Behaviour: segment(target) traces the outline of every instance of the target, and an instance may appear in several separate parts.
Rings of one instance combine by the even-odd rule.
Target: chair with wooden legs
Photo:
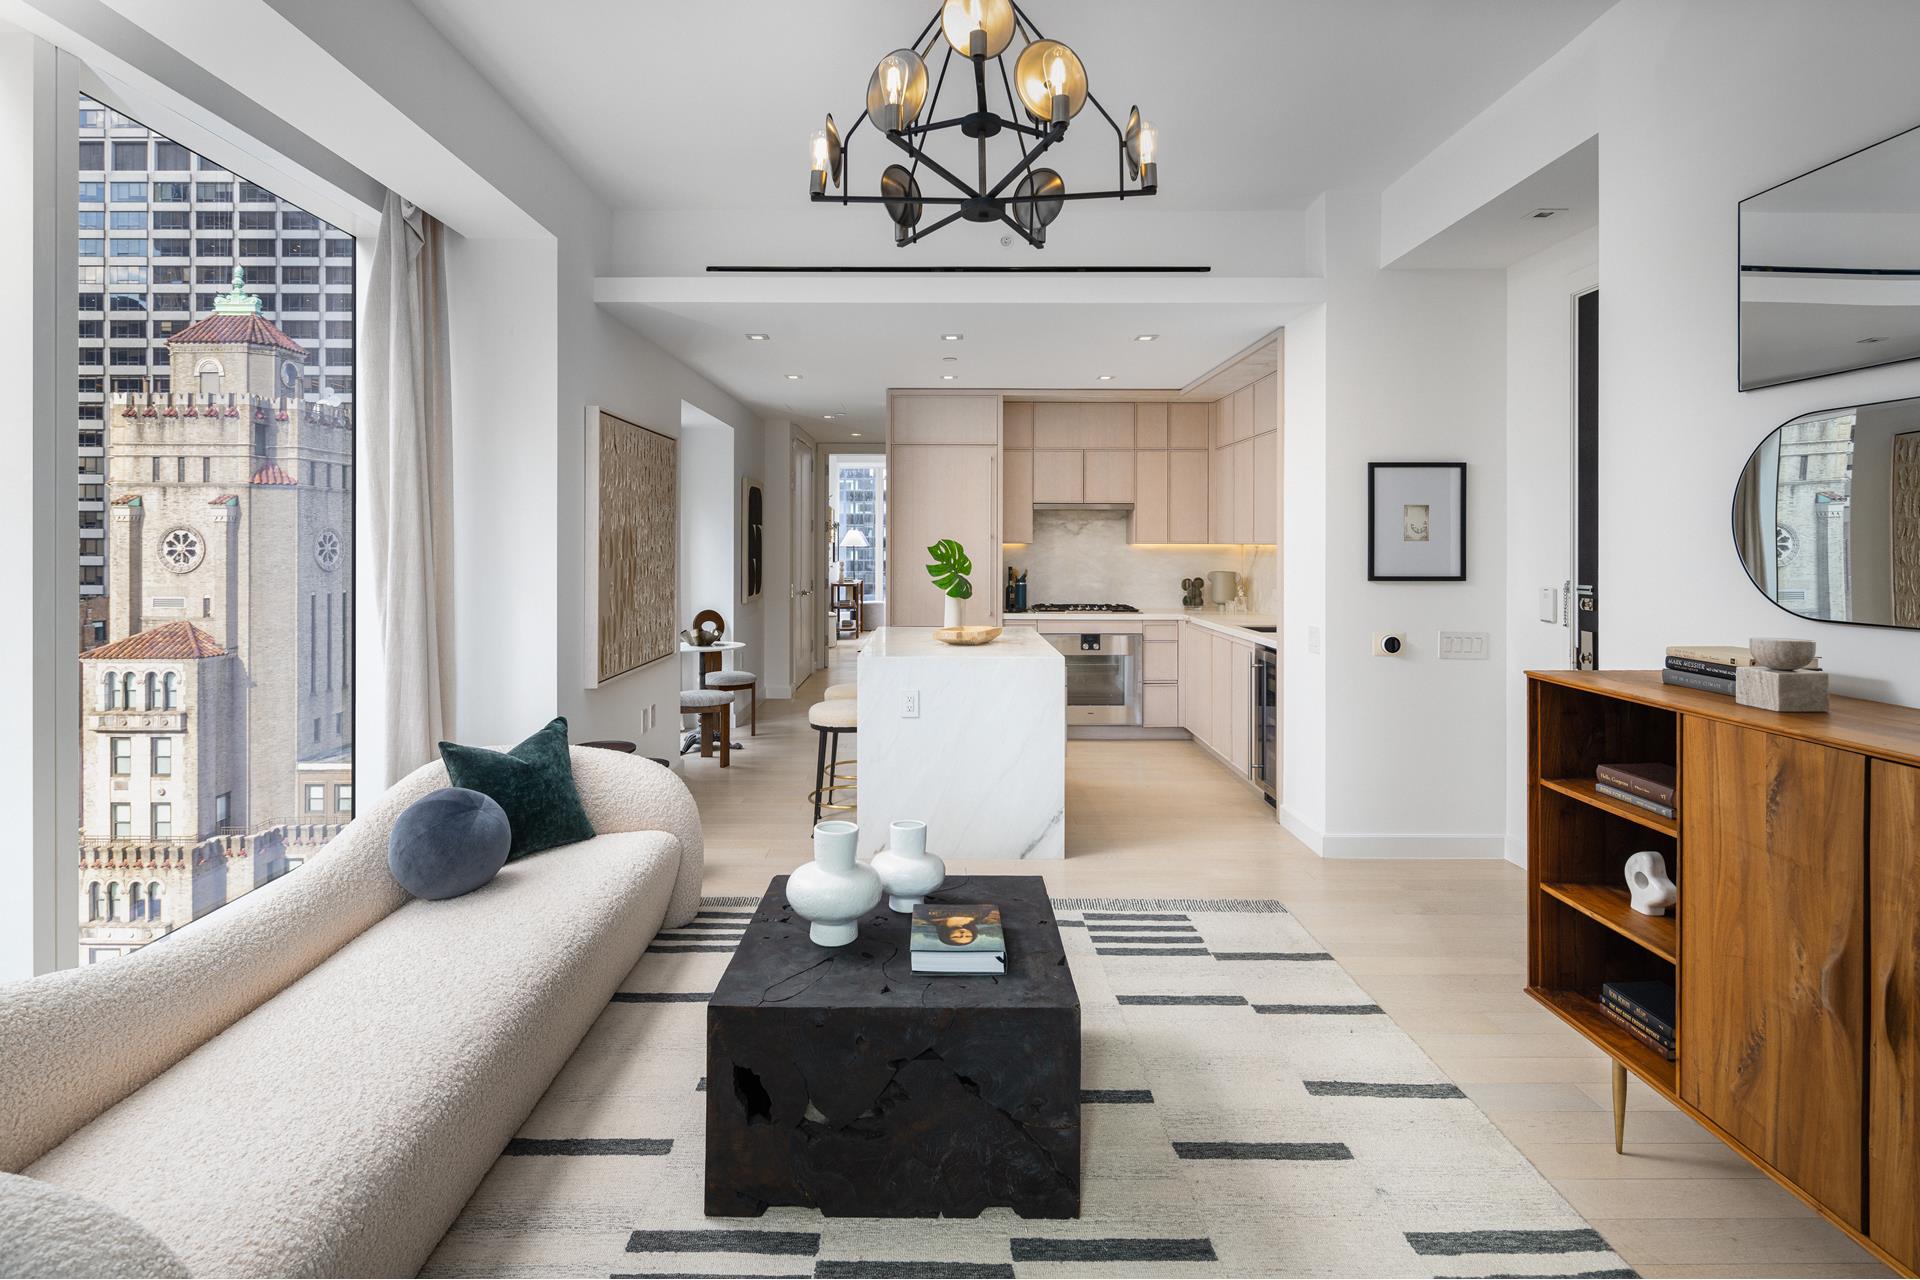
[[[721,690],[696,689],[681,691],[679,709],[682,715],[697,715],[700,753],[703,757],[711,757],[716,737],[719,745],[720,768],[730,767],[732,694]]]

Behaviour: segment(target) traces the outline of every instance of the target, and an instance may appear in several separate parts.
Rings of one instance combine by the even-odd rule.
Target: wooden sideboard
[[[1740,706],[1727,697],[1662,684],[1658,672],[1529,672],[1529,993],[1614,1059],[1617,1136],[1629,1071],[1887,1262],[1911,1276],[1920,1266],[1920,710],[1837,697],[1826,714],[1788,715]],[[1598,1002],[1602,982],[1656,978],[1675,987],[1677,1060],[1669,1062],[1608,1020]],[[1678,767],[1675,820],[1602,795],[1593,784],[1597,764],[1666,761]],[[1679,888],[1679,906],[1665,918],[1640,915],[1629,908],[1622,864],[1641,848],[1661,851]]]

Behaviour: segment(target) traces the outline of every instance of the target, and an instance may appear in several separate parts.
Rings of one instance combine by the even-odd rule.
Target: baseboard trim
[[[1277,819],[1280,825],[1316,855],[1324,856],[1325,834],[1282,803],[1277,810]]]
[[[1506,860],[1505,834],[1488,835],[1404,834],[1396,833],[1325,834],[1319,853],[1324,858],[1353,859]]]
[[[771,701],[784,701],[792,699],[794,691],[792,684],[780,685],[769,684],[764,688],[763,699]]]

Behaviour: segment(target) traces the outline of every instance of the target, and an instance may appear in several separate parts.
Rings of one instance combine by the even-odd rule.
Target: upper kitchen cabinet
[[[888,622],[898,626],[929,627],[941,625],[945,600],[923,569],[925,549],[942,538],[960,541],[973,561],[976,592],[969,605],[970,621],[997,624],[1000,612],[1001,545],[1003,540],[1003,486],[1023,473],[1002,467],[1000,395],[901,392],[889,396],[888,523]]]
[[[1006,543],[1029,543],[1033,540],[1034,466],[1034,452],[1030,449],[1017,449],[1009,447],[1003,451],[1002,491],[1003,509],[1001,540]]]
[[[1084,456],[1083,500],[1090,504],[1132,504],[1135,500],[1135,451],[1130,450],[1087,450]]]
[[[1008,400],[1004,404],[1002,409],[1004,448],[1025,450],[1034,448],[1033,438],[1034,406],[1033,402]]]
[[[968,395],[897,393],[890,398],[890,441],[896,444],[960,445],[969,444],[998,445],[1000,441],[1000,401],[998,395]]]
[[[1070,401],[1040,401],[1033,404],[1033,446],[1036,450],[1134,449],[1135,407],[1131,402],[1117,401],[1074,402]]]
[[[1185,402],[1169,405],[1169,444],[1171,448],[1204,450],[1210,447],[1210,405],[1199,402]]]
[[[1163,450],[1169,447],[1169,415],[1170,405],[1166,402],[1141,402],[1134,405],[1134,447],[1140,450]]]

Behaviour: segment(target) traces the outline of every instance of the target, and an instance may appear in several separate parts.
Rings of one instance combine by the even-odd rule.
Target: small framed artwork
[[[1372,581],[1464,581],[1466,577],[1465,463],[1370,463],[1368,469],[1368,580]]]

